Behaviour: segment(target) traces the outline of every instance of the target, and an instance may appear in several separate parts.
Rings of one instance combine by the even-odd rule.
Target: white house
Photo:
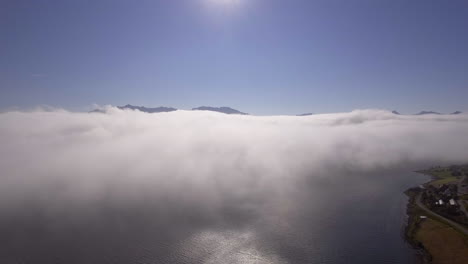
[[[450,199],[449,201],[450,205],[456,205],[456,203],[454,199]]]

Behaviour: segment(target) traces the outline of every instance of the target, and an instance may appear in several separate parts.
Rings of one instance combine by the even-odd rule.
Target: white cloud
[[[138,196],[138,190],[157,188],[164,192],[177,192],[188,199],[192,196],[209,200],[218,195],[234,195],[238,192],[249,192],[252,185],[274,190],[276,185],[298,177],[319,177],[319,171],[335,167],[347,167],[359,169],[394,166],[402,162],[423,162],[454,163],[466,161],[468,156],[468,115],[446,116],[399,116],[380,110],[362,110],[349,113],[296,117],[277,116],[265,117],[227,115],[209,112],[178,111],[170,113],[148,114],[135,111],[124,111],[114,108],[109,108],[108,114],[73,113],[62,111],[12,112],[0,114],[0,137],[3,143],[0,151],[2,174],[0,187],[3,198],[14,197],[25,192],[41,192],[53,185],[63,184],[64,196],[75,196],[97,197],[107,192]]]
[[[135,222],[149,218],[153,226],[150,230],[166,230],[171,234],[177,229],[200,225],[200,229],[185,240],[180,251],[193,244],[200,244],[202,249],[214,243],[227,243],[239,251],[233,255],[228,247],[205,259],[206,264],[226,258],[246,263],[246,256],[253,261],[261,258],[266,261],[278,263],[286,262],[279,256],[261,251],[260,235],[254,230],[241,228],[250,218],[263,219],[264,223],[275,222],[274,230],[288,230],[289,209],[300,205],[305,198],[310,204],[310,188],[302,183],[309,180],[321,182],[355,176],[342,172],[394,168],[403,165],[412,168],[421,164],[434,165],[466,162],[468,158],[468,116],[463,114],[450,116],[401,116],[378,110],[360,110],[349,113],[319,115],[303,117],[279,116],[262,117],[229,115],[204,111],[182,111],[152,114],[106,107],[107,113],[75,113],[54,109],[39,110],[28,112],[9,112],[0,114],[0,211],[14,221],[39,210],[44,218],[36,225],[48,225],[53,231],[58,222],[82,221],[85,230],[101,219],[107,227],[114,219],[108,208],[119,208],[118,213],[123,217],[129,212],[138,216],[110,225],[118,231],[122,222],[135,227]],[[201,228],[215,222],[238,226],[229,236],[220,231]],[[198,251],[191,251],[189,258],[196,256]],[[278,218],[282,224],[276,225]]]

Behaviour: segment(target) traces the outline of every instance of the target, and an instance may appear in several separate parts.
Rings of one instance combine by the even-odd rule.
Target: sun
[[[246,0],[200,0],[204,3],[204,7],[211,13],[218,17],[219,17],[222,21],[224,16],[230,16],[236,14],[237,14],[243,10],[245,5],[247,2]]]
[[[235,5],[239,4],[240,0],[209,0],[210,2],[214,4],[225,5]]]

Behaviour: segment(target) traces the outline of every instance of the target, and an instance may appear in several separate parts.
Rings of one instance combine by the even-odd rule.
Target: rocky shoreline
[[[414,192],[414,188],[411,188],[405,191],[405,193],[409,198],[407,205],[406,211],[408,218],[407,223],[404,230],[404,237],[407,242],[415,249],[416,253],[419,258],[419,263],[424,264],[431,263],[432,259],[432,256],[420,241],[416,240],[415,236],[417,231],[420,227],[420,220],[418,217],[417,212],[418,210],[415,201],[417,193]]]

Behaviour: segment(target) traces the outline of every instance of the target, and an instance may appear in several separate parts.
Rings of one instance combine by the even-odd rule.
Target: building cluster
[[[457,201],[458,201],[457,186],[456,184],[452,184],[448,185],[443,185],[439,187],[435,187],[430,185],[426,188],[422,190],[421,201],[426,207],[435,212],[441,215],[458,222],[468,224],[468,220],[463,212],[461,211]]]

